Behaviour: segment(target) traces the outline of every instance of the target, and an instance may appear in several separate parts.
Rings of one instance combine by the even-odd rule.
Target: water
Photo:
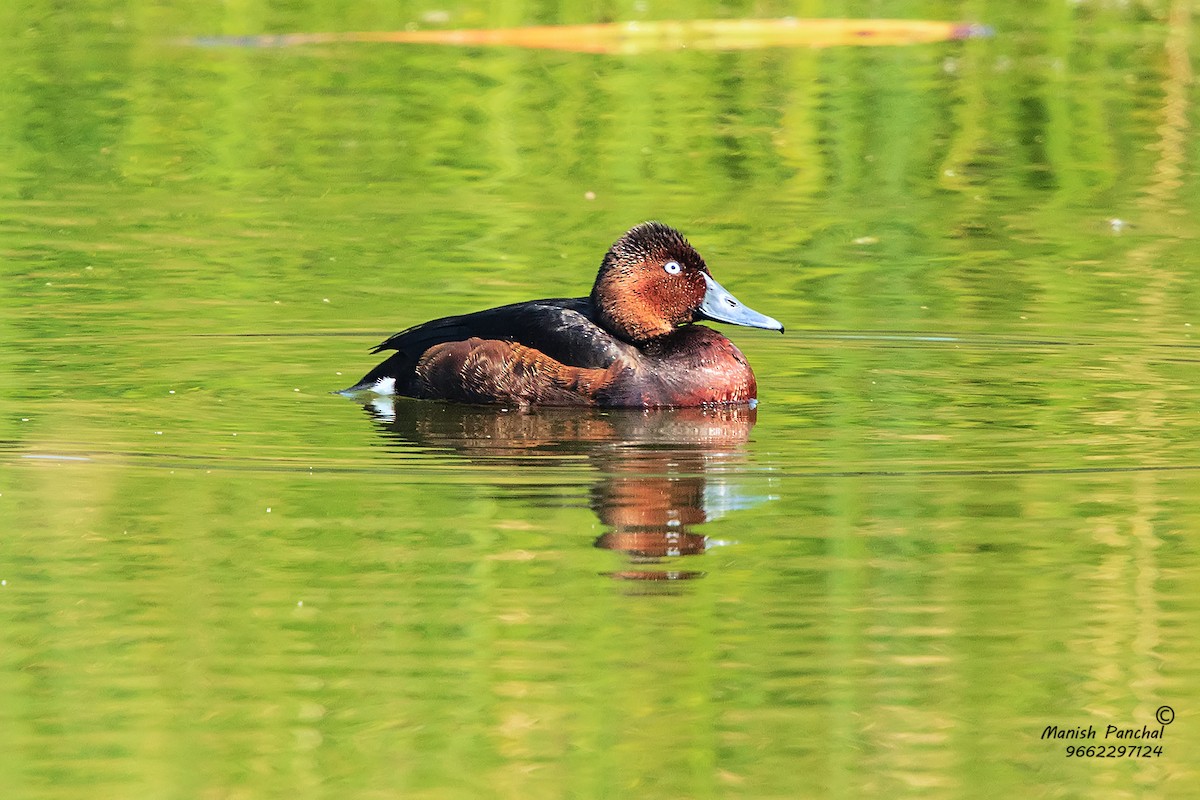
[[[601,21],[570,5],[331,8],[251,2],[187,11],[98,1],[72,10],[21,0],[1,15],[13,46],[0,50],[0,269],[0,783],[5,797],[764,797],[1197,796],[1196,731],[1200,409],[1194,389],[1200,359],[1192,26],[1185,4],[1022,7],[944,3],[756,7],[746,15],[898,16],[983,21],[996,27],[994,39],[899,48],[658,53],[629,56],[351,44],[268,50],[177,47],[180,35],[400,29],[424,19],[465,27]],[[625,228],[650,217],[681,227],[736,296],[788,325],[787,335],[728,330],[758,372],[761,404],[755,412],[531,412],[467,409],[406,401],[365,407],[333,394],[376,363],[367,348],[408,324],[521,299],[586,293],[603,251]],[[1073,758],[1045,727],[1149,726],[1162,705],[1177,712],[1153,758]],[[707,4],[613,9],[613,18],[723,17],[736,12]]]

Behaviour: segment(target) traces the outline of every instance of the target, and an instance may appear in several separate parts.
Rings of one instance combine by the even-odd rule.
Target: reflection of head
[[[619,530],[604,534],[596,540],[595,545],[599,548],[624,552],[642,559],[659,559],[668,557],[703,554],[707,548],[707,537],[700,534],[668,530],[664,532],[661,528],[652,527],[641,530]]]

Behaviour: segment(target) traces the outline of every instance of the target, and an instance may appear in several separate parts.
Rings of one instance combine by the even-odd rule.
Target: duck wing
[[[375,353],[391,350],[397,351],[346,392],[370,389],[383,379],[394,379],[396,393],[407,394],[412,390],[417,363],[430,348],[444,343],[465,341],[472,338],[513,342],[535,350],[565,365],[588,369],[605,369],[632,348],[596,324],[590,297],[528,301],[468,314],[437,319],[407,329],[392,336],[373,349]]]

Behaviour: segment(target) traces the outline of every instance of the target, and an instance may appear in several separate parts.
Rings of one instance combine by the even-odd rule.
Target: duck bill
[[[702,273],[707,285],[706,293],[699,309],[699,316],[704,319],[720,322],[783,332],[785,328],[779,321],[755,311],[744,305],[727,290],[706,273]]]

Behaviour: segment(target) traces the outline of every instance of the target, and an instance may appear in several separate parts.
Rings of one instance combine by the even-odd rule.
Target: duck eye
[[[668,274],[675,275],[679,274],[682,270],[681,265],[677,262],[672,260],[667,262],[663,266],[663,268]]]

